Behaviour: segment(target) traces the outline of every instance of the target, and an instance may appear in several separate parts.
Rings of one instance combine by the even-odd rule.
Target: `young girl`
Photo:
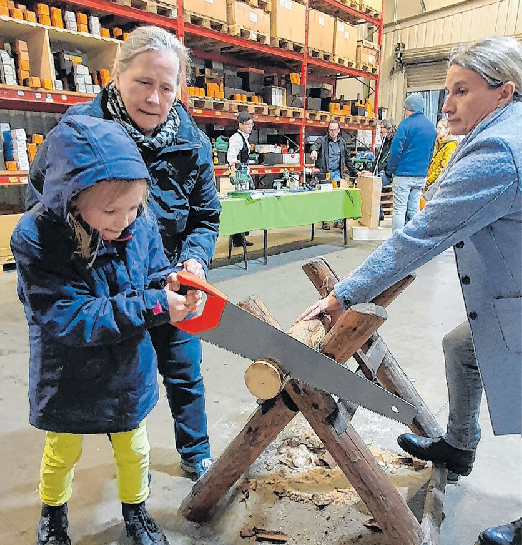
[[[157,363],[148,328],[181,320],[198,305],[199,294],[191,290],[185,297],[175,292],[179,285],[164,253],[157,226],[152,216],[145,213],[148,172],[136,146],[122,127],[116,123],[87,116],[74,115],[65,117],[49,136],[49,160],[41,202],[23,216],[13,232],[11,247],[17,263],[19,295],[29,324],[30,352],[29,392],[31,425],[47,432],[41,467],[39,491],[42,505],[37,544],[69,545],[67,513],[67,502],[71,496],[74,468],[81,455],[83,434],[109,434],[117,467],[117,482],[127,534],[135,545],[168,544],[167,539],[145,508],[145,501],[149,494],[149,446],[144,419],[158,401]]]

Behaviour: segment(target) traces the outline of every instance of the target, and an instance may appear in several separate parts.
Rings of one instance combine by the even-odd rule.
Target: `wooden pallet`
[[[234,112],[238,112],[245,111],[249,113],[254,113],[252,108],[252,104],[246,103],[248,102],[238,101],[228,101],[229,111]]]
[[[325,122],[330,120],[330,113],[322,111],[321,111],[310,110],[306,111],[306,118],[310,120],[311,121],[318,121]]]
[[[330,113],[330,121],[338,122],[340,124],[345,124],[346,122],[346,116],[342,114],[338,113]]]
[[[190,108],[205,109],[217,111],[229,111],[229,105],[228,101],[224,100],[207,97],[189,96],[187,99],[187,103]]]
[[[229,35],[234,36],[239,36],[244,39],[268,45],[270,44],[270,38],[268,34],[262,33],[258,31],[247,28],[240,25],[234,24],[236,25],[228,25],[228,31]]]
[[[266,103],[251,103],[252,110],[251,114],[252,113],[256,115],[268,115],[269,111],[268,106]]]
[[[365,72],[371,73],[370,64],[365,63],[361,62],[357,62],[356,65],[356,69],[360,71]]]
[[[293,51],[297,53],[302,53],[304,50],[304,45],[281,38],[275,37],[270,37],[270,45],[289,51]]]
[[[359,2],[356,0],[336,0],[340,3],[347,6],[357,10],[359,10]]]
[[[362,126],[366,124],[366,117],[362,116],[351,116],[354,123]]]
[[[331,61],[334,57],[332,53],[330,52],[326,52],[318,49],[310,48],[308,50],[308,54],[310,58],[317,58],[322,59],[326,61]]]
[[[381,13],[378,11],[368,6],[364,5],[363,5],[358,8],[359,11],[372,17],[378,20],[382,19],[381,18]]]
[[[290,117],[297,119],[303,119],[305,114],[304,109],[302,108],[289,107],[288,109],[291,113]]]
[[[271,0],[239,0],[241,1],[252,7],[261,9],[267,13],[271,13],[272,4]]]
[[[346,58],[341,56],[333,55],[331,59],[330,58],[331,62],[342,65],[342,66],[350,68],[355,68],[355,61]]]
[[[111,2],[121,6],[132,7],[132,8],[170,18],[177,18],[177,8],[159,1],[151,0],[110,0]]]
[[[278,106],[272,105],[268,105],[268,115],[276,117],[279,117],[280,115],[280,107]]]
[[[165,4],[161,1],[157,1],[156,3],[157,7],[157,14],[165,17],[177,19],[177,8],[172,6],[172,5]]]
[[[198,26],[202,28],[214,30],[219,32],[228,33],[228,26],[225,22],[208,17],[203,15],[188,11],[184,10],[183,15],[185,23],[192,24]]]
[[[279,116],[282,117],[287,118],[291,118],[293,117],[292,113],[293,111],[294,110],[287,107],[279,107]]]

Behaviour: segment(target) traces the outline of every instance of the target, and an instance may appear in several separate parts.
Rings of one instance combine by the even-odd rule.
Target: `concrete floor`
[[[164,395],[147,420],[151,445],[152,494],[147,503],[149,510],[165,530],[172,545],[230,545],[254,543],[254,538],[240,538],[239,533],[244,526],[280,530],[288,535],[288,544],[381,545],[388,543],[384,537],[362,525],[371,515],[356,496],[351,502],[333,502],[321,508],[306,500],[306,492],[327,493],[332,489],[347,493],[350,486],[340,471],[320,469],[294,471],[301,494],[280,498],[274,494],[275,481],[288,478],[281,467],[282,445],[284,438],[309,436],[309,427],[302,417],[296,417],[247,473],[259,486],[249,492],[239,485],[228,494],[212,521],[200,525],[186,521],[177,510],[193,484],[179,468],[179,457],[173,445],[172,422]],[[16,272],[6,272],[0,279],[0,409],[3,421],[0,443],[0,545],[33,545],[39,516],[38,475],[44,436],[28,424],[27,383],[28,342],[25,318],[16,294]],[[231,263],[226,257],[227,241],[220,238],[209,279],[235,303],[253,294],[261,298],[286,331],[302,310],[316,298],[316,291],[300,268],[307,259],[323,254],[341,277],[352,269],[379,243],[351,241],[344,248],[339,230],[327,232],[316,229],[316,241],[309,242],[309,227],[269,232],[269,264],[252,258],[246,272],[239,261],[239,250],[235,250]],[[441,424],[445,428],[447,401],[441,344],[442,335],[466,319],[452,254],[449,250],[418,271],[417,280],[388,309],[388,320],[379,330],[390,349]],[[522,443],[519,436],[493,437],[485,402],[481,418],[483,434],[472,475],[446,488],[445,517],[442,527],[440,545],[473,545],[481,529],[519,518],[522,512]],[[74,494],[69,504],[70,536],[76,545],[126,544],[114,480],[114,466],[110,446],[104,436],[87,436],[84,442],[84,452],[76,470]],[[246,423],[257,404],[244,385],[243,373],[249,362],[210,345],[204,345],[204,365],[210,438],[214,456],[218,456]],[[362,409],[351,422],[366,443],[387,457],[401,453],[395,438],[406,428]],[[400,469],[392,470],[391,478],[404,496],[411,497],[421,488],[428,470],[413,475]],[[253,233],[249,238],[256,244],[248,251],[251,258],[259,257],[263,233]]]

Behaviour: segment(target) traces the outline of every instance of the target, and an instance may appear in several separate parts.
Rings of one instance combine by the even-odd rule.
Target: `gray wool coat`
[[[460,143],[438,181],[438,186],[431,200],[403,229],[397,231],[368,257],[353,273],[335,286],[335,294],[345,308],[357,303],[369,301],[384,290],[453,245],[468,319],[472,332],[476,355],[486,393],[493,429],[496,435],[522,433],[522,298],[522,198],[522,102],[513,102],[496,110],[486,118]]]

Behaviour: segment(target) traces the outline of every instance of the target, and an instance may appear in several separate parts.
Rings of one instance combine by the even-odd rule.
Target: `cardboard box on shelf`
[[[270,105],[281,106],[283,107],[286,106],[286,89],[284,88],[273,86],[268,86],[264,88],[264,98],[266,103]]]
[[[305,6],[292,0],[273,0],[272,5],[272,10],[270,14],[270,36],[280,38],[299,44],[305,44],[305,21],[306,13]]]
[[[229,25],[235,25],[268,35],[270,34],[270,16],[261,9],[249,6],[248,4],[239,0],[227,0],[227,21]]]
[[[333,38],[335,21],[334,17],[316,10],[314,9],[309,9],[308,43],[308,47],[329,53],[333,53]]]
[[[340,57],[354,61],[356,60],[357,52],[357,27],[351,25],[336,18],[335,22],[334,41],[333,54]]]
[[[378,56],[379,50],[377,44],[364,40],[358,40],[357,45],[356,62],[360,63],[364,63],[372,65],[378,65]]]
[[[184,0],[183,5],[184,11],[195,13],[227,24],[227,9],[226,0]]]
[[[379,13],[382,13],[382,0],[360,0],[360,9],[364,11],[364,7],[367,7]]]

